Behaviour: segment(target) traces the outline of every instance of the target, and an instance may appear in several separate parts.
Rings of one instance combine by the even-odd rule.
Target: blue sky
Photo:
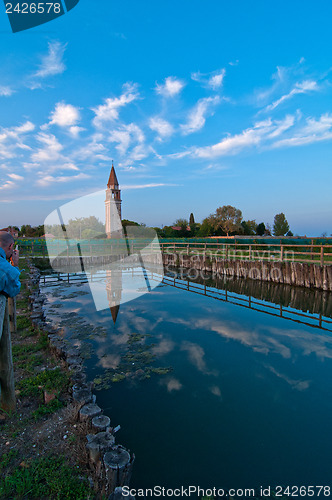
[[[272,223],[275,213],[284,212],[294,233],[312,235],[331,234],[332,56],[331,28],[332,7],[329,1],[248,1],[138,0],[82,0],[68,14],[40,27],[13,35],[3,5],[0,10],[0,225],[41,224],[51,211],[74,198],[102,189],[106,184],[113,159],[122,190],[123,217],[152,225],[167,225],[193,212],[199,222],[221,205],[230,204],[242,210],[244,218]]]

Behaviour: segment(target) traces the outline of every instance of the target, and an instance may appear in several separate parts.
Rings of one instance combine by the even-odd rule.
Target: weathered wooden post
[[[14,382],[14,374],[12,357],[11,340],[7,300],[5,296],[0,295],[0,384],[1,392],[0,407],[6,411],[15,410],[16,404]]]
[[[320,254],[320,263],[322,267],[324,264],[324,248],[322,244]]]
[[[16,333],[16,297],[12,298],[8,298],[8,309],[9,319],[10,333],[12,334]]]
[[[104,458],[104,462],[106,474],[107,483],[109,492],[113,492],[116,487],[123,486],[128,486],[129,484],[132,472],[133,464],[135,457],[131,457],[128,451],[120,445],[116,445],[109,452],[105,453]]]
[[[284,247],[285,246],[281,245],[280,256],[280,261],[283,262],[284,258]]]

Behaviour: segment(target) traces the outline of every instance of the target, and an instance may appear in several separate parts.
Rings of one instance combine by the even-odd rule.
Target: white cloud
[[[204,74],[203,74],[199,72],[192,73],[191,77],[193,80],[198,82],[202,84],[206,87],[216,91],[222,87],[224,78],[226,73],[226,71],[224,68],[210,73]]]
[[[42,162],[52,162],[60,158],[60,152],[62,151],[63,147],[58,140],[53,134],[39,133],[37,136],[37,140],[44,145],[43,147],[38,149],[37,152],[33,153],[31,156],[32,161],[37,163]]]
[[[182,131],[184,135],[187,135],[197,131],[203,128],[205,124],[206,119],[206,115],[212,106],[214,106],[220,102],[219,95],[214,97],[210,97],[201,99],[190,113],[187,124],[181,125]]]
[[[105,99],[105,104],[100,105],[97,107],[92,109],[96,115],[93,122],[96,127],[101,127],[105,122],[118,120],[119,114],[119,109],[123,107],[137,99],[138,99],[139,95],[136,84],[127,83],[123,85],[123,92],[120,96],[115,98],[109,98]]]
[[[8,177],[12,178],[11,179],[19,181],[20,180],[24,180],[24,177],[21,176],[13,173],[12,174],[8,174]]]
[[[71,126],[69,129],[70,135],[75,138],[78,138],[80,133],[81,132],[86,130],[85,128],[77,126]]]
[[[273,138],[277,137],[293,126],[295,122],[295,117],[292,115],[287,115],[284,120],[279,121],[277,120],[273,123],[275,123],[275,127],[273,131],[269,134],[268,133],[268,138],[272,139]]]
[[[298,83],[296,83],[294,87],[288,94],[284,94],[283,96],[269,105],[265,108],[265,111],[271,111],[275,109],[275,108],[287,100],[291,99],[294,95],[307,93],[311,91],[318,91],[319,87],[315,81],[311,80],[305,80],[305,81]]]
[[[254,126],[245,130],[239,134],[226,137],[216,144],[211,146],[196,148],[193,153],[194,156],[202,158],[213,158],[225,155],[235,154],[244,149],[260,145],[268,141],[275,136],[279,135],[284,131],[292,127],[294,122],[293,116],[287,115],[283,121],[273,121],[270,119],[254,124]]]
[[[0,86],[0,96],[8,97],[12,95],[15,91],[11,88],[7,86]]]
[[[9,188],[13,188],[15,187],[15,183],[11,181],[8,181],[4,183],[5,184],[0,185],[0,190],[9,189]]]
[[[163,96],[164,97],[173,97],[181,92],[185,85],[185,83],[179,79],[175,77],[170,76],[165,79],[165,83],[163,84],[157,84],[155,89],[157,93]]]
[[[95,133],[90,138],[86,144],[82,147],[78,148],[77,150],[72,153],[71,157],[76,159],[85,161],[89,158],[90,163],[94,161],[110,161],[113,159],[107,155],[108,150],[103,143],[104,139],[105,141],[103,134]]]
[[[58,183],[66,183],[79,180],[86,179],[90,178],[90,176],[86,174],[82,173],[79,174],[74,176],[53,176],[47,175],[40,179],[36,181],[36,185],[43,187],[45,187],[51,184]],[[43,175],[42,171],[40,174]]]
[[[34,131],[35,127],[33,123],[28,121],[21,125],[14,127],[1,129],[0,138],[0,158],[7,158],[5,159],[13,158],[17,155],[15,151],[18,147],[18,149],[28,150],[31,148],[21,142],[21,136],[28,133]]]
[[[271,98],[274,94],[275,96],[278,91],[279,95],[282,93],[286,95],[289,93],[289,89],[292,88],[294,80],[299,78],[299,76],[303,77],[304,70],[303,63],[306,61],[302,57],[298,62],[290,66],[286,67],[281,66],[277,66],[276,71],[272,76],[273,83],[270,87],[263,89],[259,89],[255,94],[255,98],[256,104],[261,105],[266,104]]]
[[[300,129],[297,133],[290,137],[280,140],[273,144],[272,148],[288,147],[299,146],[332,139],[332,115],[327,113],[322,115],[319,120],[312,118],[307,119],[306,125]]]
[[[124,125],[119,129],[112,131],[109,136],[109,141],[118,143],[116,148],[121,155],[125,155],[129,147],[133,142],[137,142],[140,144],[144,143],[145,137],[141,129],[136,124],[132,123],[128,125]]]
[[[172,125],[167,121],[161,118],[157,117],[151,117],[149,121],[149,126],[151,130],[155,131],[158,135],[160,140],[164,139],[171,136],[174,132],[174,129]]]
[[[50,125],[57,125],[61,127],[72,127],[76,125],[80,118],[79,108],[76,107],[70,104],[65,104],[64,102],[60,102],[56,104],[55,109],[50,116]]]
[[[63,60],[64,53],[66,49],[66,44],[63,44],[57,41],[53,42],[48,42],[48,53],[42,57],[41,63],[38,70],[31,77],[38,79],[43,79],[47,77],[52,76],[63,73],[65,71],[66,67]]]
[[[17,134],[23,134],[28,133],[34,131],[35,127],[35,126],[32,122],[28,121],[23,124],[23,125],[16,127],[13,128],[13,131]]]
[[[141,189],[152,188],[157,187],[172,186],[176,186],[178,185],[174,184],[156,183],[149,183],[151,184],[133,185],[125,185],[121,186],[121,190]]]
[[[194,157],[210,159],[228,155],[233,155],[238,153],[245,149],[256,147],[260,147],[266,149],[272,149],[286,147],[299,146],[332,139],[332,115],[327,113],[318,119],[312,118],[307,119],[305,125],[300,126],[298,121],[301,117],[301,114],[293,115],[288,115],[282,120],[271,120],[271,118],[261,122],[256,123],[253,127],[249,128],[238,134],[230,135],[214,145],[193,149],[189,152],[178,154],[190,154]],[[278,138],[284,134],[285,138]]]

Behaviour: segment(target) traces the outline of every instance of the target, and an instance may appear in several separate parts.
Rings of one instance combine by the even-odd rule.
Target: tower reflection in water
[[[122,270],[118,269],[112,269],[106,271],[106,285],[107,299],[109,303],[109,306],[113,320],[115,325],[117,318],[119,312],[122,295],[122,285],[123,287],[122,278]]]

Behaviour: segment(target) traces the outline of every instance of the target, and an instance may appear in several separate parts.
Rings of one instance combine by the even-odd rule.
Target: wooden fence
[[[14,410],[16,405],[14,382],[14,376],[11,341],[11,335],[16,327],[16,308],[15,299],[6,299],[5,295],[0,295],[0,390],[1,388],[0,405],[1,409],[7,411]]]
[[[188,255],[203,255],[206,257],[217,257],[228,260],[272,261],[287,262],[295,262],[319,264],[319,265],[332,264],[332,245],[297,245],[274,243],[263,244],[261,243],[241,243],[237,242],[233,243],[204,242],[185,242],[177,241],[164,243],[161,239],[160,244],[163,253],[180,253]]]
[[[181,253],[189,255],[202,255],[230,260],[297,262],[323,265],[332,264],[332,245],[326,244],[315,244],[313,239],[310,244],[283,244],[278,240],[267,243],[242,243],[238,241],[223,243],[207,240],[205,242],[173,240],[162,240],[152,245],[156,252],[159,245],[163,253]],[[79,255],[84,256],[95,256],[129,254],[142,250],[150,241],[143,239],[120,239],[116,240],[92,240],[72,241],[70,246],[66,246],[66,241],[56,240],[46,247],[46,242],[36,242],[19,242],[19,247],[22,255],[29,255],[33,257],[48,257],[50,251],[50,257],[59,255],[69,257],[78,256],[78,243],[79,245]]]

